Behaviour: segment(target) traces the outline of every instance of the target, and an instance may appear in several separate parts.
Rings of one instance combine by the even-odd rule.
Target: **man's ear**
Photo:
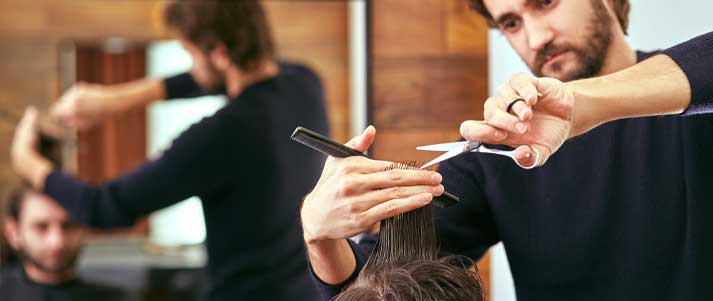
[[[230,57],[228,53],[227,47],[222,43],[218,43],[210,52],[209,57],[212,63],[218,70],[223,71],[227,70],[230,67],[231,63]]]
[[[21,247],[21,241],[19,237],[19,227],[18,223],[15,219],[10,217],[6,217],[4,223],[3,228],[4,232],[3,233],[9,244],[16,250]]]

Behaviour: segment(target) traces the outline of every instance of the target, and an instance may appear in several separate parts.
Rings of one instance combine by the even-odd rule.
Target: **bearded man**
[[[477,260],[494,244],[502,242],[507,251],[518,300],[701,300],[713,298],[713,236],[708,234],[713,227],[710,217],[713,213],[713,171],[713,119],[709,115],[671,116],[623,119],[607,123],[566,142],[557,150],[535,143],[516,153],[517,159],[536,156],[539,168],[524,170],[505,157],[468,153],[441,163],[437,173],[423,170],[383,171],[389,163],[361,158],[328,159],[316,188],[307,196],[301,213],[304,235],[315,280],[325,297],[336,294],[353,280],[362,267],[374,240],[366,239],[357,244],[345,238],[365,230],[375,221],[424,206],[446,189],[461,199],[459,204],[436,212],[436,229],[441,252],[464,255]],[[471,7],[502,32],[510,44],[536,75],[566,82],[589,77],[611,74],[629,67],[656,54],[634,50],[625,39],[628,26],[629,1],[623,0],[470,0]],[[486,129],[492,140],[504,141],[514,135],[545,136],[551,132],[538,133],[533,125],[555,120],[528,108],[538,96],[536,92],[521,96],[510,84],[499,86],[496,98],[513,104],[511,111],[488,114],[493,99],[486,101],[485,121],[467,121],[460,128],[464,137],[484,137]],[[365,151],[374,140],[375,130],[371,127],[348,144],[359,151]],[[674,59],[686,71],[690,70],[675,53],[668,51],[656,56],[657,62]],[[691,107],[684,115],[695,114],[698,88],[693,81]],[[555,108],[566,117],[574,116],[572,106]]]

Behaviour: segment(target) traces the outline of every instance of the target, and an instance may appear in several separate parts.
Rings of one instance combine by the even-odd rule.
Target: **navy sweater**
[[[22,266],[4,266],[0,268],[0,300],[7,301],[95,301],[99,300],[106,301],[120,301],[137,300],[133,296],[117,288],[110,287],[87,282],[82,279],[77,278],[58,284],[46,284],[36,282],[29,277]]]
[[[507,157],[476,153],[469,153],[442,163],[439,168],[446,189],[461,199],[459,204],[436,212],[436,225],[442,254],[463,254],[477,260],[495,243],[504,242],[513,276],[518,300],[713,300],[713,115],[694,115],[713,111],[713,32],[665,51],[685,72],[692,88],[691,104],[685,114],[689,117],[671,116],[628,119],[608,123],[566,142],[544,167],[531,170],[520,169]],[[314,278],[324,298],[333,296],[354,279],[366,260],[376,238],[370,237],[357,245],[350,241],[357,258],[357,271],[341,285],[329,286]],[[638,53],[639,59],[644,59],[649,54]]]
[[[321,155],[291,141],[289,137],[296,126],[305,126],[323,133],[328,133],[321,82],[315,74],[306,68],[298,65],[280,64],[279,76],[252,85],[215,114],[196,123],[178,137],[159,159],[146,163],[129,173],[99,186],[88,185],[60,171],[53,171],[46,179],[45,191],[82,222],[96,227],[114,227],[130,225],[138,218],[192,196],[201,197],[206,222],[209,284],[208,292],[211,300],[314,300],[317,293],[310,281],[298,213],[302,197],[308,193],[320,175],[324,159]],[[195,96],[200,89],[187,73],[165,80],[168,97]]]

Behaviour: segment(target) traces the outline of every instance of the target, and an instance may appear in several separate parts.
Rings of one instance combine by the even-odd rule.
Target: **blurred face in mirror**
[[[85,230],[69,216],[67,212],[48,196],[28,190],[20,204],[18,219],[7,218],[5,228],[8,239],[11,244],[20,255],[27,273],[31,278],[38,277],[50,281],[64,278],[73,273],[75,263],[81,247]]]
[[[179,39],[182,46],[190,55],[192,59],[192,65],[190,73],[195,81],[204,91],[216,91],[225,85],[224,80],[225,82],[224,76],[216,67],[211,60],[209,55],[196,45],[185,39]]]
[[[612,23],[614,19],[610,14],[603,0],[484,0],[484,5],[507,40],[535,75],[555,78],[566,81],[595,76],[601,71],[610,45]]]

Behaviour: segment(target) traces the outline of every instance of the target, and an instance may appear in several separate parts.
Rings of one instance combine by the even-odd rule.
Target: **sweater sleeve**
[[[204,91],[188,72],[169,77],[163,80],[166,93],[166,100],[178,99],[193,98],[206,95],[225,94],[225,90],[221,88],[215,91]]]
[[[137,218],[195,195],[200,195],[221,183],[230,171],[221,167],[232,163],[226,161],[240,156],[234,154],[228,155],[231,151],[228,139],[222,138],[221,122],[215,114],[194,125],[177,138],[170,147],[156,160],[147,162],[127,174],[100,185],[90,185],[62,172],[55,170],[46,177],[44,189],[45,193],[56,200],[74,217],[83,224],[104,228],[127,226],[133,224]]]
[[[356,258],[356,267],[353,273],[349,277],[348,279],[341,283],[333,285],[325,283],[316,276],[311,266],[309,267],[313,282],[318,289],[322,300],[330,300],[341,292],[345,288],[355,281],[359,273],[364,266],[378,238],[378,233],[364,237],[358,244],[350,239],[347,240]]]
[[[463,255],[477,260],[484,255],[491,246],[500,240],[498,235],[493,216],[480,184],[479,180],[486,177],[478,167],[479,161],[475,157],[479,154],[472,153],[460,156],[444,162],[440,164],[438,171],[443,177],[442,183],[447,191],[459,197],[460,202],[452,207],[436,209],[434,217],[437,237],[440,245],[439,256],[454,255]]]
[[[689,106],[682,115],[690,115],[713,112],[713,32],[710,32],[668,49],[662,52],[672,58],[682,70],[685,74],[689,82],[691,90],[691,98]]]

